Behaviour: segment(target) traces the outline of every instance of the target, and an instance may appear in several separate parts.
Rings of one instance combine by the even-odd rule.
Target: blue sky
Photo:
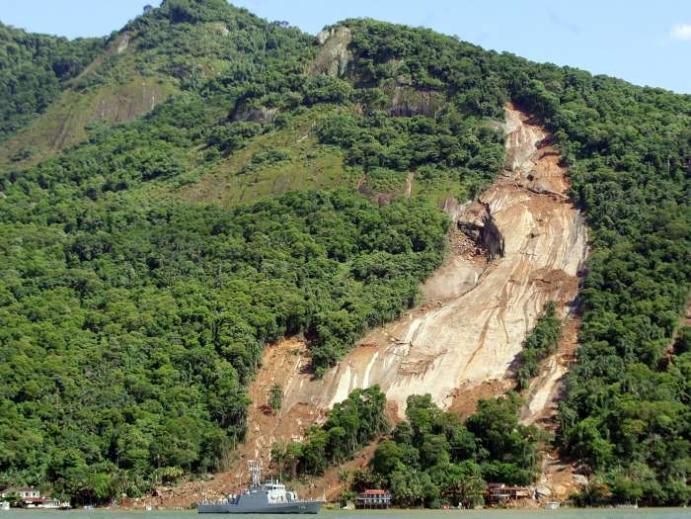
[[[324,26],[349,17],[368,17],[415,26],[426,26],[494,50],[507,51],[538,61],[575,66],[594,72],[617,76],[637,84],[664,87],[678,92],[691,93],[691,0],[378,0],[235,0],[233,4],[245,7],[263,17],[272,20],[283,20],[314,34]],[[138,15],[146,4],[159,5],[157,0],[0,0],[0,21],[29,30],[72,37],[103,35],[120,28],[126,21]]]

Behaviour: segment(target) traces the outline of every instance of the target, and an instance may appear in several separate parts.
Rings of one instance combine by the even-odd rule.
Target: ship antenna
[[[252,487],[256,487],[260,485],[261,481],[260,482],[261,474],[261,466],[259,460],[249,460],[248,465],[249,471],[251,475]]]

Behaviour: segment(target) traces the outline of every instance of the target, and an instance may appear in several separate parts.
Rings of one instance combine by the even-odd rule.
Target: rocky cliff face
[[[390,104],[388,108],[388,113],[393,116],[411,117],[417,115],[423,115],[429,117],[435,117],[443,107],[446,101],[446,97],[442,93],[431,90],[421,90],[406,86],[397,85],[385,90],[390,97]]]
[[[352,40],[352,33],[350,29],[344,26],[337,26],[322,30],[317,36],[317,43],[322,46],[310,72],[315,75],[322,74],[330,75],[335,77],[342,76],[346,73],[348,64],[352,61],[353,57],[348,47]]]

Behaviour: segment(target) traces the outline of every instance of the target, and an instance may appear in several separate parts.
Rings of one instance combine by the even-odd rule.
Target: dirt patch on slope
[[[329,468],[321,477],[311,479],[291,486],[298,492],[298,496],[315,499],[322,498],[329,502],[338,501],[344,491],[350,489],[350,480],[353,473],[357,470],[366,468],[376,449],[378,442],[374,442],[358,452],[354,458],[341,465]]]
[[[322,422],[326,417],[326,410],[306,402],[300,402],[289,407],[283,405],[280,411],[272,412],[267,404],[270,390],[274,384],[280,385],[285,393],[295,390],[295,386],[310,380],[311,376],[305,369],[309,363],[305,343],[296,337],[280,341],[266,348],[262,357],[262,367],[249,387],[248,393],[252,402],[248,410],[248,427],[246,440],[225,461],[225,470],[204,481],[187,481],[174,488],[159,488],[153,497],[126,503],[127,508],[144,508],[147,504],[164,509],[186,509],[192,504],[205,499],[218,499],[229,493],[236,493],[247,486],[250,480],[246,462],[253,459],[259,460],[266,475],[273,474],[270,458],[271,446],[277,441],[302,441],[306,432],[311,425]],[[330,501],[339,498],[347,483],[341,476],[366,467],[376,448],[376,441],[360,451],[352,460],[342,465],[328,469],[323,476],[291,484],[300,496],[315,498],[325,497]],[[386,411],[390,420],[394,423],[399,413],[391,403]]]
[[[246,441],[236,452],[235,461],[254,459],[260,460],[264,469],[269,467],[271,447],[275,441],[299,441],[303,439],[305,431],[313,424],[325,420],[326,410],[313,406],[308,402],[302,402],[290,407],[282,406],[280,410],[272,411],[268,405],[270,389],[275,385],[279,385],[285,394],[294,390],[293,385],[302,379],[311,377],[306,369],[309,363],[304,342],[294,338],[279,342],[266,348],[262,357],[262,367],[249,388],[249,396],[252,402],[248,414],[248,429]],[[242,477],[242,470],[238,473]]]
[[[474,413],[477,409],[477,405],[480,400],[491,398],[505,393],[515,387],[515,382],[512,378],[511,379],[495,380],[489,381],[470,387],[460,387],[455,390],[449,410],[458,414],[465,418]]]

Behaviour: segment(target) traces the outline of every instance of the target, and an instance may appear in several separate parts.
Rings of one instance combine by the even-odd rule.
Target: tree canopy
[[[533,426],[522,426],[517,419],[521,400],[511,392],[507,397],[480,401],[476,412],[463,422],[457,414],[440,410],[432,401],[429,395],[413,395],[408,398],[406,412],[407,419],[397,424],[390,437],[379,444],[370,463],[369,470],[355,475],[354,482],[357,490],[363,490],[365,486],[380,485],[390,489],[397,504],[404,507],[419,506],[438,507],[442,504],[473,506],[483,504],[486,482],[526,485],[532,484],[539,473],[539,444],[546,438]]]
[[[36,115],[44,111],[57,96],[69,80],[75,77],[104,49],[105,38],[78,39],[70,41],[64,38],[33,34],[0,23],[0,143],[27,123]]]

